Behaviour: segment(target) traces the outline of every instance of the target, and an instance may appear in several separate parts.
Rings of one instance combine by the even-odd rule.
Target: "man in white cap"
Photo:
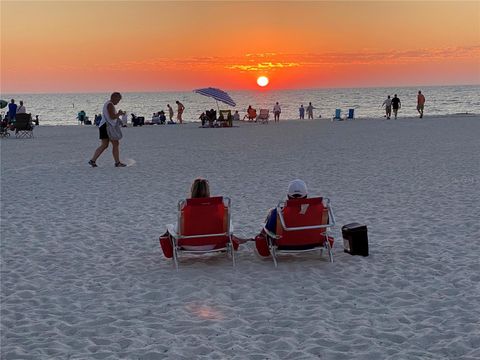
[[[307,186],[304,181],[299,179],[295,179],[289,183],[287,193],[287,199],[302,198],[307,198],[308,194]],[[276,229],[277,213],[276,207],[269,211],[266,222],[266,228],[271,232],[275,233]]]
[[[287,199],[303,198],[307,198],[308,194],[307,186],[304,181],[299,179],[295,179],[289,183],[287,193]],[[260,256],[269,256],[270,253],[268,247],[266,240],[266,235],[264,229],[260,234],[255,237],[256,247],[257,251]],[[275,234],[276,233],[277,217],[277,207],[271,209],[267,217],[265,226],[267,230]]]

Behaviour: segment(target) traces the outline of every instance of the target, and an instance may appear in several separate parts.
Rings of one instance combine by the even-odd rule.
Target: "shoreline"
[[[326,118],[326,117],[310,119],[280,119],[280,123],[285,122],[292,122],[305,123],[319,121],[341,122],[364,121],[391,121],[414,120],[414,119],[421,120],[418,116],[410,116],[400,117],[400,116],[396,119],[392,118],[388,120],[384,117],[356,117],[352,119],[332,120],[332,118]],[[440,115],[430,115],[424,114],[424,115],[422,120],[426,120],[452,118],[471,118],[480,117],[480,113],[470,113],[460,113]],[[45,127],[60,127],[64,126],[69,127],[75,126],[90,127],[97,127],[93,124],[91,125],[77,124],[42,124],[42,119],[40,119],[40,126]],[[241,121],[233,121],[234,127],[238,127],[238,125],[247,124],[256,125],[254,124],[265,125],[258,122],[239,120]],[[185,120],[183,125],[192,124],[199,124],[201,120]],[[147,127],[152,126],[159,126],[159,127],[175,125],[181,125],[177,123],[175,124],[166,124],[162,125],[154,124],[148,124],[142,125]],[[128,127],[133,127],[129,119]],[[269,122],[274,124],[274,120],[269,120]]]

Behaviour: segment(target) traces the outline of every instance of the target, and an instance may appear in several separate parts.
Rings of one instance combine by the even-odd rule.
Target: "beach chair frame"
[[[342,115],[342,110],[338,108],[336,108],[334,113],[332,117],[332,121],[337,120],[341,120],[339,121],[343,120]]]
[[[261,123],[264,124],[268,124],[270,113],[269,109],[259,109],[259,113],[257,117],[257,120],[261,120]]]
[[[33,130],[34,128],[31,114],[29,114],[21,113],[16,115],[14,124],[15,134],[16,138],[33,138]]]
[[[333,234],[330,232],[336,224],[333,210],[329,198],[323,198],[324,205],[328,212],[328,223],[310,226],[290,227],[287,226],[283,215],[283,211],[286,201],[280,201],[276,208],[278,217],[280,221],[283,231],[298,231],[320,229],[325,229],[325,239],[323,246],[319,246],[308,249],[290,250],[279,249],[276,243],[277,240],[281,239],[282,235],[277,235],[266,228],[266,223],[263,227],[263,231],[266,233],[267,243],[268,247],[274,263],[275,268],[278,264],[277,255],[283,253],[300,253],[316,251],[320,250],[320,255],[322,255],[324,248],[328,253],[330,262],[334,263],[332,248],[330,244],[329,238],[334,239]],[[319,219],[319,223],[321,223],[321,219]]]
[[[235,252],[233,242],[233,227],[231,217],[231,200],[227,197],[223,197],[223,203],[227,212],[227,227],[225,232],[208,234],[194,235],[182,235],[179,228],[178,232],[173,224],[167,224],[167,230],[170,235],[173,251],[173,257],[174,265],[177,271],[179,267],[179,258],[181,253],[198,255],[201,254],[221,252],[226,252],[227,256],[231,257],[232,261],[232,266],[236,267]],[[221,236],[229,237],[225,247],[206,250],[187,250],[178,245],[180,240],[185,239],[195,239],[212,237],[216,237]],[[178,215],[177,224],[181,223],[182,210],[186,204],[188,200],[180,200],[178,203]]]
[[[346,120],[354,120],[355,118],[355,109],[353,108],[349,108],[348,111],[346,118]]]
[[[219,115],[223,115],[224,121],[223,119],[223,124],[220,125],[223,127],[232,127],[232,117],[231,110],[219,110]]]

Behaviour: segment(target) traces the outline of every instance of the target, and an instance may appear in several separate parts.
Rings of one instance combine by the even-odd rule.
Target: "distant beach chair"
[[[260,112],[257,118],[257,122],[259,120],[263,123],[268,123],[269,117],[269,109],[260,109]]]
[[[221,122],[220,126],[225,127],[232,127],[233,123],[232,122],[232,117],[231,110],[220,110],[220,117],[224,118],[223,119],[222,124]]]
[[[19,114],[16,114],[15,121],[13,124],[14,125],[15,135],[18,138],[33,138],[33,125],[32,118],[31,114],[23,113]]]
[[[354,109],[352,108],[348,110],[348,115],[346,119],[349,120],[353,120],[354,118]]]
[[[177,227],[171,224],[167,225],[167,229],[168,237],[161,236],[159,240],[165,257],[173,259],[176,268],[178,271],[179,259],[180,253],[195,254],[202,254],[216,252],[226,252],[232,259],[233,266],[235,266],[235,258],[234,251],[239,244],[234,245],[232,230],[230,206],[230,199],[226,197],[211,197],[209,198],[197,198],[182,200],[178,203],[178,218]]]
[[[216,110],[211,109],[213,110],[207,110],[206,112],[206,116],[207,120],[209,123],[209,127],[214,127],[215,124],[217,119],[217,114]]]
[[[2,119],[1,114],[0,116],[0,137],[9,137],[10,135],[9,131],[8,119]]]
[[[317,198],[295,199],[291,199],[279,203],[277,207],[277,221],[275,233],[271,232],[264,226],[268,250],[264,249],[265,245],[264,240],[256,239],[256,246],[260,253],[265,253],[265,250],[272,256],[275,267],[277,267],[277,255],[281,253],[296,253],[320,250],[321,255],[326,248],[331,263],[333,260],[332,248],[334,241],[334,237],[329,234],[329,229],[335,226],[335,218],[328,198],[316,197]]]
[[[335,109],[335,114],[333,116],[332,120],[342,120],[341,115],[341,109]]]

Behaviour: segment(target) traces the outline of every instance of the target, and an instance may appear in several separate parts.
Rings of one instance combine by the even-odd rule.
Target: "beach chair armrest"
[[[278,236],[274,233],[268,229],[267,228],[265,223],[263,226],[263,230],[266,234],[267,236],[271,238],[278,239]]]
[[[177,234],[175,225],[172,224],[168,224],[166,225],[167,231],[173,238],[178,238],[179,235]]]

